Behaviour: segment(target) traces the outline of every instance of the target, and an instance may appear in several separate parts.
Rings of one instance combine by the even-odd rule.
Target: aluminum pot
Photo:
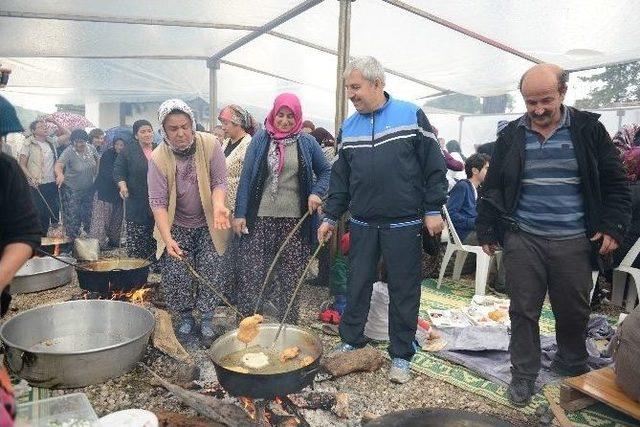
[[[5,347],[5,361],[11,371],[34,386],[46,388],[77,388],[103,382],[132,370],[145,353],[147,344],[155,324],[154,316],[145,308],[127,302],[104,300],[79,300],[34,308],[21,313],[10,319],[0,327],[0,337]]]
[[[36,257],[28,260],[18,271],[11,283],[9,291],[11,295],[26,293],[36,292],[53,288],[67,284],[72,280],[73,267],[55,259],[50,257]],[[70,263],[75,263],[76,259],[69,257],[59,257],[59,258]]]
[[[90,262],[80,263],[76,269],[80,288],[86,290],[105,294],[115,290],[120,291],[128,291],[139,288],[147,283],[151,262],[145,259],[133,258],[116,258],[112,259],[106,259]]]
[[[210,346],[209,355],[214,365],[219,383],[230,395],[254,398],[272,398],[297,392],[307,386],[312,384],[316,375],[320,368],[320,359],[322,355],[322,344],[319,338],[310,331],[294,325],[286,325],[276,342],[275,349],[279,351],[297,345],[302,353],[312,356],[315,360],[311,364],[287,372],[275,374],[243,373],[230,370],[220,364],[220,360],[230,354],[245,349],[246,345],[237,339],[237,329],[221,336]],[[273,343],[279,324],[271,323],[259,325],[259,335],[248,345],[258,345],[269,348]]]

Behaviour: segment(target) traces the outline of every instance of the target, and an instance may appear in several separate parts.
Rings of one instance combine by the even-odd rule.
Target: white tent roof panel
[[[303,0],[147,0],[134,2],[127,0],[2,0],[0,7],[0,60],[15,67],[7,93],[39,93],[38,87],[49,88],[41,94],[61,102],[80,102],[88,98],[109,101],[155,100],[170,96],[207,96],[209,79],[204,59],[278,16],[301,4]],[[407,4],[449,21],[529,55],[572,69],[640,59],[640,26],[629,16],[640,16],[640,2],[633,0],[540,0],[534,3],[506,0],[480,1],[454,0],[436,2],[428,0],[402,0]],[[433,22],[382,0],[358,0],[352,3],[351,55],[375,55],[386,67],[410,78],[388,74],[387,89],[397,97],[415,99],[431,95],[438,91],[416,82],[424,82],[446,89],[479,96],[502,94],[514,88],[523,72],[531,62]],[[332,119],[335,105],[336,57],[339,5],[336,0],[327,0],[277,27],[274,31],[320,46],[318,50],[272,35],[263,35],[222,59],[281,77],[269,77],[223,64],[219,73],[220,100],[268,105],[282,88],[292,88],[310,97],[306,110],[311,115]],[[166,59],[114,59],[127,56],[161,57]],[[169,60],[178,57],[193,59]]]
[[[533,56],[548,62],[554,62],[568,69],[586,67],[607,63],[640,59],[640,27],[635,17],[640,16],[640,2],[633,0],[610,0],[606,1],[592,0],[540,0],[535,2],[509,1],[479,1],[457,0],[440,1],[418,0],[402,0],[406,3]]]
[[[42,19],[30,19],[25,26],[25,19],[17,18],[2,18],[0,29],[0,37],[3,41],[2,51],[6,56],[21,57],[96,57],[126,56],[130,57],[171,55],[208,57],[214,52],[221,49],[250,32],[248,31],[175,27],[163,27],[151,25],[137,25],[113,23],[79,22]],[[22,37],[10,37],[18,32]]]
[[[34,0],[30,1],[20,0],[3,0],[1,9],[9,11],[63,15],[74,15],[150,19],[164,20],[193,21],[197,22],[259,26],[291,9],[300,3],[300,0],[149,0],[107,0]]]

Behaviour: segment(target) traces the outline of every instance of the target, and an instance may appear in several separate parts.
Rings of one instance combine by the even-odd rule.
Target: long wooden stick
[[[276,345],[275,344],[280,334],[287,317],[293,305],[294,301],[301,286],[311,266],[312,261],[316,258],[321,249],[323,248],[325,243],[321,242],[316,249],[309,260],[295,288],[292,296],[289,302],[279,326],[272,345]]]
[[[222,293],[211,284],[202,277],[184,257],[182,260],[187,267],[190,273],[199,281],[203,284],[210,288],[223,302],[228,306],[242,319],[242,315],[236,307],[232,305]]]
[[[278,260],[282,253],[284,249],[295,233],[300,227],[310,214],[308,210],[295,225],[286,237],[281,245],[274,258],[268,270],[264,280],[262,284],[260,292],[257,299],[253,314],[255,315],[257,312],[267,284]]]

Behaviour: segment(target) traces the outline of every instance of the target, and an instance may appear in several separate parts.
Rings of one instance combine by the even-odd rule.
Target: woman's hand
[[[318,209],[322,204],[322,200],[319,196],[315,194],[311,194],[308,198],[308,209],[310,213],[312,213]]]
[[[178,242],[177,242],[172,238],[170,238],[167,243],[166,246],[167,251],[168,255],[176,259],[181,260],[183,256],[183,252],[179,246]]]
[[[229,211],[224,204],[214,204],[213,211],[214,229],[221,229],[219,230],[229,229],[231,226],[229,220],[229,216],[230,212]]]
[[[31,187],[37,188],[40,184],[39,180],[38,179],[31,176],[32,175],[27,175],[27,179],[28,183]]]
[[[57,174],[56,177],[56,184],[59,189],[63,184],[64,182],[64,175],[62,174]]]
[[[233,222],[233,229],[236,235],[240,236],[243,234],[248,234],[247,227],[246,219],[244,218],[235,218]]]
[[[335,227],[329,223],[325,221],[323,221],[319,227],[317,233],[317,237],[319,242],[322,243],[326,242],[331,238],[332,234],[334,231]]]
[[[119,192],[120,196],[122,199],[126,199],[129,198],[129,193],[128,188],[126,182],[122,181],[121,180],[118,184],[119,188]]]

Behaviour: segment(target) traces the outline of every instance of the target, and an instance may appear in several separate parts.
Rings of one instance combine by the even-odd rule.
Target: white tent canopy
[[[0,5],[0,62],[13,68],[8,94],[37,96],[59,103],[151,101],[174,97],[209,99],[209,76],[206,59],[279,16],[309,1],[295,0],[149,0],[132,2],[127,0],[1,0]],[[449,90],[482,97],[513,91],[522,72],[533,64],[532,60],[554,62],[570,70],[592,68],[606,64],[640,59],[640,26],[629,16],[640,16],[640,2],[632,0],[542,0],[534,3],[505,0],[481,1],[450,0],[445,2],[422,0],[358,0],[352,3],[350,55],[374,55],[388,68],[387,89],[396,97],[416,100]],[[224,56],[218,74],[218,101],[267,107],[281,91],[292,91],[301,97],[306,116],[333,121],[335,105],[339,1],[325,0]]]

